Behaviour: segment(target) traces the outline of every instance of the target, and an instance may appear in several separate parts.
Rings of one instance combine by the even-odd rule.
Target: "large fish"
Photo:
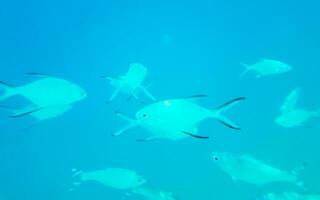
[[[283,193],[269,193],[267,194],[263,197],[258,200],[320,200],[320,195],[318,194],[302,194],[294,192],[285,192]]]
[[[153,189],[144,187],[139,187],[137,188],[133,188],[131,191],[132,194],[135,194],[145,198],[147,200],[176,200],[173,194],[173,193],[157,189]]]
[[[108,79],[111,81],[111,85],[115,88],[115,90],[109,99],[108,102],[110,102],[115,99],[120,92],[125,93],[130,95],[129,98],[133,97],[139,100],[138,93],[142,92],[148,97],[152,100],[156,100],[154,96],[149,92],[147,88],[149,86],[144,86],[143,83],[146,77],[148,72],[147,68],[143,65],[139,63],[131,63],[128,71],[126,75],[117,77],[113,76],[103,76],[103,77]]]
[[[290,128],[300,126],[304,126],[307,121],[314,117],[320,117],[320,110],[309,110],[297,107],[297,103],[300,97],[300,89],[298,88],[292,91],[286,98],[283,104],[280,109],[280,115],[276,117],[275,122],[277,124],[284,127]]]
[[[87,181],[95,181],[107,187],[123,190],[127,189],[131,189],[137,187],[139,187],[146,183],[146,180],[134,171],[129,169],[117,168],[106,168],[108,169],[94,171],[90,172],[86,172],[80,171],[76,169],[73,169],[73,176],[78,179],[75,183],[74,181],[74,186],[79,186],[82,182]]]
[[[227,110],[240,101],[246,99],[241,97],[228,102],[215,109],[208,109],[197,104],[194,100],[205,96],[205,94],[182,99],[173,99],[156,102],[143,108],[136,113],[136,117],[132,118],[119,112],[116,112],[117,115],[130,122],[130,124],[112,135],[117,136],[135,127],[140,126],[151,132],[151,136],[145,139],[138,141],[146,141],[158,139],[163,139],[176,140],[192,136],[192,137],[205,139],[209,137],[198,135],[198,129],[197,127],[200,122],[208,118],[214,118],[230,128],[239,130],[240,128],[222,114]]]
[[[246,75],[247,73],[251,71],[256,73],[257,74],[256,77],[259,78],[266,75],[279,74],[291,71],[292,69],[293,68],[289,65],[283,62],[275,60],[267,59],[262,59],[262,60],[252,65],[242,64],[245,68],[245,69],[241,75],[242,76]]]
[[[260,186],[276,182],[284,182],[296,185],[303,188],[305,183],[299,180],[298,176],[300,171],[304,169],[304,165],[292,171],[287,171],[283,170],[259,160],[258,160],[253,157],[249,155],[236,155],[228,153],[215,152],[211,155],[214,161],[220,169],[227,173],[234,181],[238,180],[253,184]]]
[[[34,75],[40,78],[39,79],[24,85],[17,87],[8,84],[4,82],[0,82],[0,87],[4,88],[4,94],[0,97],[0,101],[6,100],[8,98],[16,95],[20,95],[27,99],[31,104],[20,110],[11,109],[14,114],[10,116],[14,118],[22,116],[29,115],[34,117],[39,120],[43,120],[55,117],[62,114],[70,109],[74,103],[83,100],[87,95],[85,91],[80,87],[74,83],[66,80],[42,74],[36,73],[29,73],[29,75]]]

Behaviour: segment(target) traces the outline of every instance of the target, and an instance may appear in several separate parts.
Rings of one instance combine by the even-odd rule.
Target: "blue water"
[[[283,100],[290,91],[298,86],[302,88],[302,98],[299,104],[310,109],[320,108],[319,81],[319,62],[320,30],[318,9],[320,5],[316,0],[297,1],[281,0],[210,1],[206,0],[191,1],[167,0],[158,1],[134,0],[104,1],[100,0],[82,1],[47,1],[32,0],[2,2],[0,9],[0,79],[16,86],[33,81],[25,72],[39,72],[62,78],[78,84],[88,92],[88,98],[75,104],[71,110],[56,118],[45,121],[25,131],[14,128],[30,121],[7,121],[6,114],[1,112],[3,127],[0,132],[0,200],[98,200],[102,199],[117,200],[123,197],[124,192],[103,186],[94,182],[87,182],[76,188],[73,192],[69,191],[73,181],[71,169],[76,168],[86,171],[90,171],[112,167],[120,167],[136,170],[146,178],[150,186],[173,192],[181,200],[247,200],[256,199],[268,192],[283,191],[300,191],[293,186],[275,184],[261,187],[241,182],[236,183],[227,175],[215,166],[209,155],[215,150],[242,154],[247,153],[278,167],[289,171],[306,162],[307,166],[302,175],[309,193],[318,193],[320,188],[319,120],[314,119],[304,127],[288,129],[275,125],[273,121]],[[214,120],[207,120],[200,125],[200,133],[211,136],[210,140],[199,140],[192,138],[171,142],[164,140],[142,143],[135,142],[146,134],[144,129],[136,129],[127,134],[114,138],[109,135],[125,125],[124,121],[114,115],[114,111],[121,111],[132,115],[144,105],[137,101],[126,101],[127,96],[121,94],[110,104],[105,104],[114,89],[100,75],[123,75],[132,61],[142,63],[150,70],[146,81],[153,83],[149,90],[159,99],[178,98],[201,94],[210,95],[198,102],[205,107],[214,108],[235,97],[244,96],[249,99],[235,107],[226,114],[244,129],[239,132],[229,129]],[[240,80],[239,76],[243,69],[241,62],[252,64],[261,58],[278,59],[293,66],[293,70],[289,73],[255,79],[252,74]],[[24,103],[20,98],[16,103]]]

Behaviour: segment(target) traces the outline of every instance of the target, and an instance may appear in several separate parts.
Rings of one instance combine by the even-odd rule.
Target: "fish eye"
[[[138,182],[142,182],[142,179],[138,179]]]
[[[214,157],[214,160],[218,161],[220,159],[218,157]]]
[[[145,114],[142,115],[144,119],[145,118],[148,116]]]

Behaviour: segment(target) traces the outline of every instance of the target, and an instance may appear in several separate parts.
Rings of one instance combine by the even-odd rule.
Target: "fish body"
[[[204,139],[209,137],[199,135],[197,125],[205,119],[210,118],[216,119],[231,128],[239,130],[239,128],[235,124],[225,117],[222,114],[232,106],[245,98],[238,98],[228,102],[216,109],[208,109],[194,102],[193,98],[197,98],[195,96],[191,98],[179,99],[173,99],[161,101],[148,105],[137,112],[135,118],[131,118],[118,112],[117,114],[124,119],[131,123],[126,127],[114,134],[114,136],[119,135],[137,126],[141,126],[150,132],[150,137],[146,140],[157,139],[163,139],[176,140],[188,137],[190,136]]]
[[[175,200],[174,196],[171,192],[167,192],[162,190],[153,189],[144,187],[139,187],[131,190],[132,193],[143,197],[148,200]]]
[[[269,193],[265,195],[262,199],[263,200],[320,200],[320,195],[318,194],[302,194],[294,192],[286,192],[282,193]]]
[[[243,76],[249,72],[251,71],[256,73],[257,74],[257,78],[259,78],[263,76],[276,74],[280,74],[288,72],[292,70],[292,67],[289,65],[283,62],[277,60],[267,59],[262,59],[262,60],[252,65],[241,64],[245,67],[245,68],[244,72],[240,75]]]
[[[226,173],[234,180],[238,180],[252,184],[260,186],[276,182],[285,182],[297,185],[300,187],[303,183],[298,179],[298,175],[296,171],[289,172],[268,164],[262,161],[258,160],[253,157],[249,155],[235,155],[227,153],[216,152],[212,154],[214,161],[220,169]]]
[[[123,190],[127,189],[131,189],[137,187],[139,187],[146,183],[146,180],[136,173],[135,171],[127,169],[119,168],[106,168],[108,169],[94,171],[90,172],[85,172],[79,171],[75,169],[73,170],[74,174],[74,176],[78,178],[80,182],[89,181],[95,181],[107,187]]]
[[[130,94],[129,99],[133,97],[139,100],[138,93],[143,92],[146,96],[152,100],[155,100],[155,97],[149,92],[147,88],[149,86],[144,86],[143,83],[146,77],[148,72],[147,68],[143,65],[139,63],[131,63],[128,71],[125,75],[116,77],[112,76],[102,76],[110,80],[111,84],[115,89],[115,90],[112,95],[109,99],[108,102],[110,102],[115,99],[118,95],[120,93]]]
[[[318,111],[314,111],[301,108],[297,107],[297,103],[300,97],[300,90],[301,89],[297,88],[292,91],[289,94],[285,99],[281,107],[280,108],[280,113],[274,120],[276,124],[287,128],[291,128],[300,126],[304,126],[310,119],[316,117],[320,117],[320,110]]]
[[[39,120],[43,120],[55,117],[60,115],[67,111],[71,108],[73,104],[84,99],[87,95],[85,91],[79,86],[69,81],[60,78],[39,74],[30,74],[32,75],[36,75],[40,77],[39,79],[34,81],[18,87],[14,87],[2,82],[1,85],[5,90],[4,94],[0,100],[4,100],[12,96],[18,95],[22,96],[28,100],[32,104],[27,106],[23,109],[12,110],[13,115],[10,117],[18,117],[28,115],[32,116]]]

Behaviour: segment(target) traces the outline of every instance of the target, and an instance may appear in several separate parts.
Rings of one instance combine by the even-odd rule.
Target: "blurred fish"
[[[239,180],[260,186],[276,182],[285,182],[297,185],[299,187],[304,189],[305,184],[299,180],[298,176],[301,171],[305,168],[305,164],[298,168],[290,172],[283,170],[258,160],[253,157],[249,155],[235,155],[227,153],[215,152],[211,155],[214,161],[220,169],[227,173],[235,181]]]
[[[266,75],[279,74],[291,71],[292,69],[293,68],[289,65],[280,61],[268,59],[262,59],[262,60],[252,65],[242,64],[245,68],[245,69],[241,75],[241,77],[245,75],[249,72],[252,71],[256,73],[257,74],[256,78],[259,78]]]
[[[132,118],[117,111],[116,114],[125,120],[130,122],[130,124],[117,132],[113,136],[119,135],[135,127],[140,126],[148,130],[151,134],[151,136],[145,139],[139,140],[140,141],[148,141],[158,139],[163,139],[176,140],[191,136],[196,138],[205,139],[209,137],[198,135],[198,130],[197,125],[202,121],[208,118],[213,118],[232,129],[240,130],[240,128],[222,114],[241,100],[246,99],[242,97],[232,100],[215,109],[208,109],[201,106],[193,101],[206,95],[198,95],[187,98],[181,99],[175,99],[160,101],[147,106],[136,113],[136,117]]]
[[[148,200],[176,200],[171,192],[167,192],[162,190],[146,188],[147,187],[139,187],[131,190],[131,193],[141,196]]]
[[[143,86],[143,81],[144,81],[148,71],[146,67],[143,65],[139,63],[132,63],[134,64],[130,64],[130,66],[129,71],[125,74],[127,75],[117,77],[111,76],[103,76],[103,77],[108,79],[111,81],[111,85],[115,88],[115,90],[112,95],[108,101],[109,102],[110,102],[115,99],[120,92],[125,93],[130,95],[129,98],[133,97],[138,100],[139,100],[139,98],[137,94],[140,92],[144,92],[145,95],[152,100],[156,100],[154,96],[147,90],[148,86]]]
[[[79,179],[79,181],[74,182],[73,185],[76,186],[80,185],[82,182],[87,181],[95,181],[100,183],[105,186],[116,189],[124,190],[126,189],[130,189],[141,186],[146,183],[146,180],[136,173],[135,171],[127,169],[119,168],[107,168],[107,169],[89,172],[83,172],[76,169],[72,169],[73,175],[74,177]]]
[[[281,112],[279,116],[276,117],[275,122],[277,124],[284,127],[290,128],[300,126],[304,126],[307,121],[314,117],[320,117],[320,110],[313,111],[300,108],[297,108],[297,103],[300,97],[300,89],[296,88],[287,96],[283,104],[280,109]]]
[[[73,83],[66,80],[42,74],[36,73],[27,73],[30,75],[38,76],[39,79],[30,83],[17,87],[12,86],[4,82],[0,82],[0,86],[5,90],[4,94],[0,97],[0,101],[6,100],[8,98],[16,95],[20,95],[28,100],[33,104],[27,106],[23,109],[17,110],[10,110],[14,114],[9,117],[15,118],[28,115],[34,117],[39,120],[43,120],[55,117],[62,114],[67,111],[71,108],[73,103],[77,102],[84,99],[87,95],[85,91],[77,85]]]
[[[318,194],[302,194],[294,192],[285,192],[283,193],[269,193],[264,196],[261,200],[320,200],[320,195]]]

